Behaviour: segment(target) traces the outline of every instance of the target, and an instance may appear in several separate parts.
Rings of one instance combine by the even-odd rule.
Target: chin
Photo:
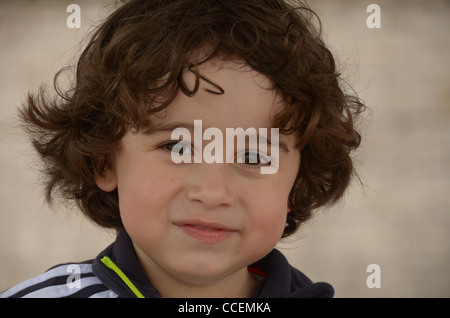
[[[213,262],[200,263],[198,262],[187,263],[187,262],[182,265],[183,266],[174,272],[176,272],[175,276],[179,277],[179,280],[187,284],[198,285],[205,285],[212,284],[227,278],[231,276],[241,269],[240,267],[236,268],[221,266],[222,264],[213,263]]]

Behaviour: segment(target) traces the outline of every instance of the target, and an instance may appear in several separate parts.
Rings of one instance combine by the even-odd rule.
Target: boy
[[[76,201],[83,213],[99,225],[117,230],[117,240],[94,259],[83,263],[58,265],[41,275],[11,288],[0,297],[333,297],[333,289],[328,283],[313,283],[302,273],[289,265],[283,255],[274,248],[280,239],[294,233],[316,208],[336,202],[343,194],[351,179],[353,169],[350,152],[359,146],[360,138],[353,125],[354,117],[365,107],[356,97],[345,95],[341,88],[333,57],[322,41],[311,21],[312,11],[304,6],[292,7],[281,0],[198,1],[194,0],[132,0],[121,6],[97,29],[78,62],[74,86],[66,92],[57,91],[61,99],[49,100],[42,89],[38,96],[31,95],[20,113],[34,146],[44,161],[47,178],[47,198],[49,202],[57,195]],[[72,268],[80,268],[81,275],[74,280],[72,275]],[[244,145],[234,144],[235,138],[244,140]],[[189,133],[180,140],[176,132]],[[272,169],[270,173],[261,173],[269,165]],[[258,145],[251,141],[255,134]],[[228,138],[230,128],[235,134]]]

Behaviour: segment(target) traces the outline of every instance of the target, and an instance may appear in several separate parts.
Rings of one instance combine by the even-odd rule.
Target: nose
[[[233,192],[233,186],[228,169],[229,164],[221,163],[200,163],[198,164],[193,164],[193,169],[192,174],[190,177],[190,183],[187,190],[187,197],[189,201],[202,204],[205,208],[210,209],[221,207],[227,207],[233,205],[235,200]]]

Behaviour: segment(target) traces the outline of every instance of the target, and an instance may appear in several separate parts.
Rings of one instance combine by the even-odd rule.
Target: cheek
[[[288,199],[294,182],[297,169],[281,170],[279,175],[275,176],[266,182],[254,186],[253,191],[248,193],[247,198],[249,198],[246,202],[247,208],[250,217],[249,222],[251,229],[255,234],[254,239],[264,243],[268,248],[273,247],[278,243],[282,236],[286,225],[286,220],[289,209],[288,206]],[[295,164],[291,166],[296,169]]]
[[[287,209],[285,201],[279,200],[278,204],[272,203],[273,204],[267,203],[264,208],[259,215],[259,222],[262,228],[266,230],[272,229],[273,232],[280,233],[282,232],[286,223]]]
[[[153,233],[155,234],[160,231],[164,222],[168,217],[167,212],[173,195],[174,195],[171,179],[167,178],[167,174],[163,178],[164,170],[158,169],[139,169],[139,171],[133,171],[129,169],[122,179],[119,174],[118,180],[119,208],[123,224],[129,233]]]
[[[268,246],[269,249],[273,248],[279,241],[283,233],[286,224],[287,208],[287,195],[276,193],[272,193],[272,195],[267,194],[263,194],[254,200],[252,209],[251,210],[249,223],[251,226],[251,232],[255,233],[255,239]]]

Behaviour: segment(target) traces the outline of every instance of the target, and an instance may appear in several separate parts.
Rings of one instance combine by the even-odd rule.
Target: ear
[[[116,189],[117,187],[117,180],[115,172],[113,169],[108,168],[104,170],[102,174],[101,174],[97,172],[95,174],[95,181],[98,187],[102,190],[106,192],[110,192]]]

